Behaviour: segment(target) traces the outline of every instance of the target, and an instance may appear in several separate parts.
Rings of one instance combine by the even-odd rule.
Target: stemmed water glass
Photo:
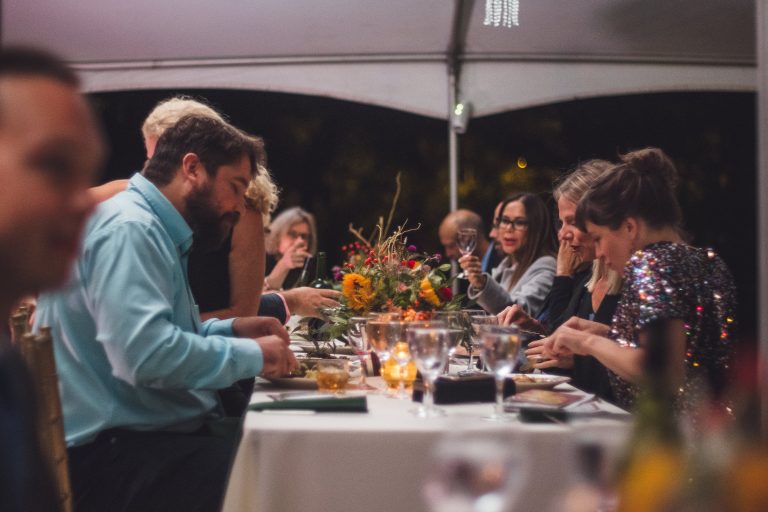
[[[374,318],[367,321],[364,328],[369,344],[379,358],[382,369],[390,356],[390,351],[398,341],[404,338],[405,323],[400,321],[381,320]]]
[[[419,417],[428,417],[441,416],[445,414],[444,410],[434,406],[434,383],[439,374],[441,369],[445,366],[453,340],[459,337],[461,331],[454,329],[426,327],[408,329],[407,334],[410,351],[418,369],[421,373],[425,386],[422,404],[419,408],[413,411]]]
[[[505,421],[511,418],[503,412],[503,392],[506,375],[511,372],[516,362],[520,348],[521,340],[519,329],[514,325],[505,326],[491,325],[483,325],[480,330],[482,355],[486,365],[490,368],[494,375],[496,386],[496,403],[494,413],[485,419],[496,421]]]
[[[598,496],[596,512],[607,512],[617,510],[616,482],[620,458],[625,452],[631,429],[616,429],[614,425],[602,425],[597,422],[573,422],[576,456],[579,471],[583,484]]]
[[[477,243],[477,230],[473,228],[462,228],[458,229],[456,239],[457,247],[462,256],[470,255],[475,250]],[[466,272],[463,271],[457,275],[457,278],[464,279],[467,277]]]
[[[432,512],[501,512],[512,508],[521,490],[527,475],[524,461],[525,457],[521,447],[507,438],[499,438],[495,436],[471,437],[463,436],[459,433],[447,436],[439,442],[433,456],[423,489],[423,494]]]
[[[374,389],[367,384],[366,377],[367,360],[369,355],[370,345],[365,330],[365,325],[369,319],[368,317],[353,317],[348,320],[347,336],[350,346],[358,357],[361,364],[361,373],[358,385],[359,389],[365,390]]]
[[[444,371],[445,375],[449,373],[450,363],[464,336],[464,325],[462,321],[463,312],[458,310],[451,311],[438,311],[433,315],[433,319],[437,321],[441,321],[445,322],[447,327],[457,334],[451,335],[451,345],[449,348],[448,355]]]
[[[466,370],[461,373],[469,374],[474,373],[474,355],[475,349],[480,348],[480,329],[486,325],[498,325],[498,318],[494,315],[489,315],[486,311],[478,312],[474,311],[465,312],[465,322],[468,326],[469,336],[469,343],[468,347],[469,357]]]

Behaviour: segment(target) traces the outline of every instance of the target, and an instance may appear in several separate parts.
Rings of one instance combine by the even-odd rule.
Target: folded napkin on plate
[[[436,404],[449,404],[473,402],[495,402],[495,378],[486,374],[476,374],[468,376],[451,375],[438,377],[435,383],[434,400]],[[505,379],[504,397],[515,394],[515,384],[513,379]],[[423,398],[423,385],[414,385],[413,400],[421,402]]]
[[[288,399],[265,402],[252,403],[247,408],[252,411],[275,410],[310,410],[320,412],[368,412],[366,396],[352,396],[348,397],[322,396],[297,399]]]

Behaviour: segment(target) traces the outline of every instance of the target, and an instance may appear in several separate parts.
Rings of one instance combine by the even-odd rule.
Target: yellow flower
[[[348,306],[355,310],[362,311],[368,307],[374,295],[370,280],[362,275],[355,273],[352,273],[343,275],[342,286],[342,294],[347,300]]]
[[[435,291],[431,283],[427,277],[424,277],[420,283],[420,291],[419,296],[434,306],[440,306],[440,300]]]

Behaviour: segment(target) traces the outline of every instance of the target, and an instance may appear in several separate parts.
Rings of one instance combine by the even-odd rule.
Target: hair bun
[[[623,154],[620,158],[622,162],[636,171],[639,176],[662,181],[672,189],[676,189],[678,182],[678,174],[673,162],[661,149],[652,147],[642,149]]]

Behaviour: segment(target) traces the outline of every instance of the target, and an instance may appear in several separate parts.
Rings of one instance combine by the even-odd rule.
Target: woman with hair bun
[[[570,319],[547,338],[534,344],[532,351],[542,351],[546,357],[557,358],[573,354],[593,356],[608,368],[612,389],[620,406],[632,406],[642,372],[645,326],[656,320],[667,320],[669,328],[666,342],[672,344],[670,350],[682,364],[679,370],[678,409],[685,409],[702,390],[697,387],[707,384],[713,392],[722,391],[733,349],[735,326],[735,288],[732,277],[724,262],[712,250],[693,247],[684,242],[681,228],[682,216],[675,194],[677,171],[668,156],[659,148],[647,148],[623,155],[617,165],[594,183],[577,208],[576,221],[579,228],[589,233],[594,240],[596,255],[608,268],[623,272],[624,283],[620,300],[610,327],[580,319]]]

